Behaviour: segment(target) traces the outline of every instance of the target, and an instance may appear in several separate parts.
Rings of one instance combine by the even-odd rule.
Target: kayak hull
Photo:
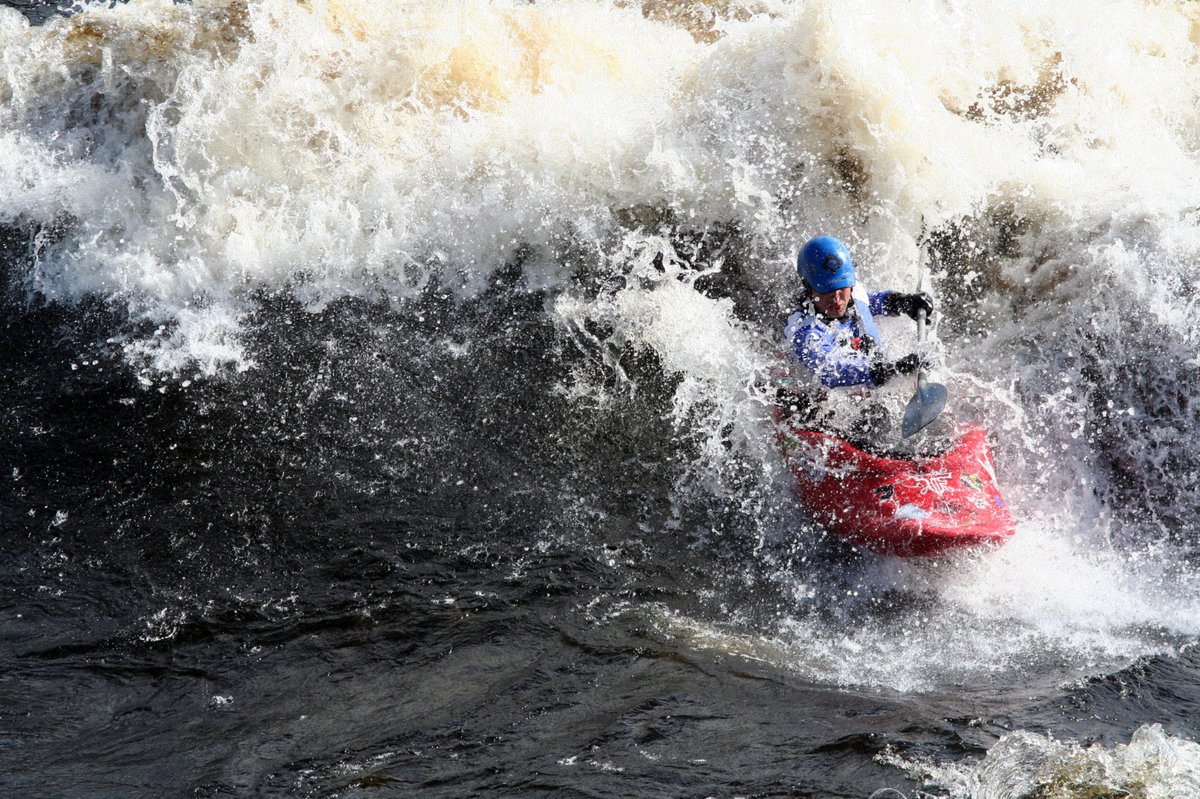
[[[795,479],[795,495],[821,525],[851,542],[883,554],[910,557],[934,556],[961,549],[998,546],[1013,534],[1015,525],[998,487],[984,429],[970,427],[948,451],[932,457],[912,459],[881,456],[866,452],[835,436],[785,423],[780,424],[780,443]]]

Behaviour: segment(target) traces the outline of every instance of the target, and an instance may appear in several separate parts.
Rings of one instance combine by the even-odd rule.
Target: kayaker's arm
[[[886,290],[869,293],[869,303],[871,312],[875,315],[896,316],[903,314],[915,320],[920,310],[924,310],[927,318],[931,318],[933,311],[933,301],[927,292],[908,293]]]
[[[891,290],[885,290],[881,291],[868,291],[868,304],[872,315],[882,315],[886,316],[895,315],[893,308],[892,299],[896,292]]]

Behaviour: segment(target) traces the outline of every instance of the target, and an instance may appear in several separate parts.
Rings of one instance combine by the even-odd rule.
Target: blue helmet
[[[843,243],[831,236],[821,236],[810,239],[801,249],[797,258],[797,272],[816,293],[825,293],[856,285],[854,267],[849,251]]]

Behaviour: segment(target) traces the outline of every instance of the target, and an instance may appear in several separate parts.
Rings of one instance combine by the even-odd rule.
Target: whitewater
[[[707,796],[1188,797],[1200,795],[1200,398],[1200,4],[1193,2],[908,2],[688,0],[130,2],[53,7],[0,2],[0,281],[5,323],[0,369],[0,569],[6,600],[0,608],[0,786],[17,796]],[[937,309],[929,349],[953,419],[985,425],[1017,533],[1001,550],[904,561],[859,551],[826,535],[794,500],[771,420],[782,323],[797,304],[796,248],[821,233],[846,241],[868,286],[912,291],[922,262]],[[893,357],[917,347],[915,327],[905,318],[881,321]],[[902,378],[881,393],[898,414],[913,390]]]

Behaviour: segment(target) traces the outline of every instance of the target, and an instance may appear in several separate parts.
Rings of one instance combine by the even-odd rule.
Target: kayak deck
[[[939,455],[912,459],[876,455],[857,448],[840,438],[819,431],[803,429],[785,421],[780,426],[780,443],[796,480],[795,492],[799,501],[813,513],[815,519],[833,532],[850,541],[880,553],[907,557],[937,555],[951,550],[1001,544],[1014,532],[1014,522],[998,488],[984,429],[974,427],[967,429],[953,446]]]

